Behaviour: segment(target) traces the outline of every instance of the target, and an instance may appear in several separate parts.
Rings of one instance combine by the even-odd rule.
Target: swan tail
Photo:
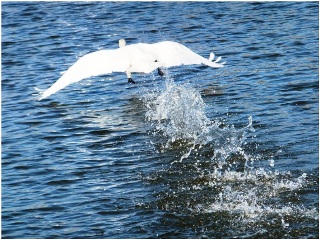
[[[224,64],[227,62],[224,62],[220,63],[220,62],[222,58],[220,55],[216,60],[214,60],[215,54],[212,52],[211,52],[208,60],[207,60],[203,63],[211,67],[216,68],[220,67],[224,67]]]

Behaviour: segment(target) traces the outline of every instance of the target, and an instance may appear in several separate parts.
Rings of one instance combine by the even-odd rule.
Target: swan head
[[[119,46],[120,48],[125,46],[126,44],[126,43],[125,39],[120,39],[119,42]]]

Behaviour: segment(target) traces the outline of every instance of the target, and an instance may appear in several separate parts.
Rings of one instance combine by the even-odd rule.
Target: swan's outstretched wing
[[[168,41],[163,42],[156,43],[154,44],[150,44],[156,56],[158,61],[161,63],[163,67],[170,67],[182,65],[203,64],[207,65],[214,68],[223,67],[223,63],[217,63],[221,60],[220,56],[216,61],[212,62],[214,55],[212,52],[209,57],[211,58],[207,59],[197,54],[188,48],[183,45],[176,42]]]
[[[44,91],[39,100],[43,99],[55,93],[65,87],[73,83],[89,77],[107,74],[114,72],[125,72],[130,65],[130,61],[127,57],[125,52],[121,48],[113,50],[102,50],[85,55],[82,57],[63,74],[51,87]]]

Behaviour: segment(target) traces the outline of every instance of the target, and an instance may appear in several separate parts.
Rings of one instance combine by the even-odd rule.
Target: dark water
[[[143,2],[138,4],[129,2],[16,2],[2,2],[2,177],[2,238],[315,238],[319,237],[318,212],[319,104],[318,2],[227,2]],[[178,41],[207,58],[211,50],[228,62],[225,68],[215,69],[199,66],[185,66],[166,70],[166,78],[155,74],[134,74],[137,85],[128,85],[125,74],[116,73],[108,76],[94,77],[72,85],[43,101],[36,101],[40,94],[34,88],[46,89],[58,79],[60,74],[84,54],[101,49],[116,48],[119,38],[125,38],[128,44],[142,42],[150,43],[167,40]]]

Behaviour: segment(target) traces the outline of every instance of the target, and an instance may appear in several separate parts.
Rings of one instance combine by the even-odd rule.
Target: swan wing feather
[[[124,72],[129,67],[130,63],[126,58],[126,53],[121,48],[113,50],[102,50],[84,55],[63,74],[51,87],[44,91],[39,100],[46,98],[51,95],[71,84],[79,81],[86,78],[107,74],[114,72]]]

